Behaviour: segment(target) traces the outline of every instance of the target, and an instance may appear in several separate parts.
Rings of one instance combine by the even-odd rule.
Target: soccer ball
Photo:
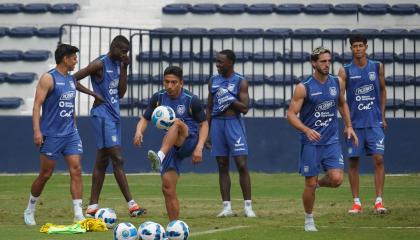
[[[138,232],[139,238],[141,240],[162,240],[166,239],[165,230],[162,225],[161,225],[158,223],[147,221],[140,225]]]
[[[166,236],[171,240],[187,240],[189,236],[189,228],[187,224],[183,221],[179,220],[174,220],[169,223],[166,229]]]
[[[171,107],[167,106],[159,106],[153,111],[152,115],[152,119],[151,117],[152,122],[157,128],[162,129],[167,129],[172,125],[176,118],[176,115],[174,111]]]
[[[132,224],[128,222],[122,222],[124,223],[119,223],[114,230],[114,240],[137,240],[138,238],[137,228]]]
[[[95,217],[97,219],[102,219],[106,225],[108,229],[110,229],[114,227],[117,221],[117,217],[115,211],[109,208],[101,208],[96,212]]]

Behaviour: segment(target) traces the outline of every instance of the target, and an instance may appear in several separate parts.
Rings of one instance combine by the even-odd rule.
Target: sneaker
[[[255,218],[256,216],[256,215],[252,209],[250,208],[245,208],[244,211],[245,217],[251,218]]]
[[[357,204],[354,203],[352,209],[348,210],[348,213],[353,214],[357,214],[362,212],[362,209],[361,205]]]
[[[384,207],[382,202],[378,202],[377,204],[376,202],[374,209],[376,213],[381,214],[386,214],[388,210]]]
[[[86,220],[84,219],[86,218],[82,215],[75,215],[73,221],[73,222],[78,223],[80,221]]]
[[[304,230],[307,232],[316,232],[318,231],[316,227],[315,228],[315,224],[314,221],[307,221],[309,222],[305,222]]]
[[[230,209],[224,209],[216,216],[220,218],[221,217],[227,217],[236,216],[236,214]]]
[[[141,216],[142,215],[146,214],[147,210],[146,209],[141,207],[136,203],[137,204],[133,205],[130,209],[129,207],[129,213],[131,217]]]
[[[92,209],[87,208],[86,211],[85,216],[88,218],[95,218],[95,215],[96,213],[99,209],[100,208]]]
[[[148,158],[151,164],[152,171],[159,172],[161,167],[161,162],[159,157],[155,151],[149,150],[148,153]]]
[[[36,225],[35,219],[34,216],[34,212],[31,211],[27,209],[24,212],[24,221],[26,225],[28,225],[32,226]]]

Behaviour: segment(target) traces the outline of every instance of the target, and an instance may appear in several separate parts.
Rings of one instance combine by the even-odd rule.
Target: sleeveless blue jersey
[[[211,91],[213,98],[213,103],[212,116],[215,116],[218,111],[219,107],[220,107],[216,98],[216,95],[220,88],[223,88],[228,90],[232,95],[238,99],[239,98],[240,86],[241,82],[244,78],[243,76],[235,72],[233,75],[228,78],[225,78],[220,74],[212,76],[210,80],[211,82]]]
[[[97,106],[93,107],[91,111],[91,115],[96,116],[103,117],[109,119],[113,121],[119,121],[120,117],[119,98],[118,93],[118,89],[120,74],[120,61],[113,61],[106,55],[102,55],[99,59],[103,63],[102,77],[101,81],[97,82],[92,75],[91,80],[94,92],[102,96],[105,102]]]
[[[158,102],[158,106],[162,105],[169,106],[175,111],[177,119],[178,118],[184,121],[189,128],[190,134],[198,135],[198,123],[193,119],[191,106],[191,102],[193,98],[193,94],[189,91],[183,88],[179,97],[175,99],[170,98],[166,90],[162,89],[164,90],[159,91]]]
[[[302,144],[319,145],[324,145],[336,143],[339,141],[338,132],[337,110],[340,91],[338,77],[329,74],[326,82],[322,84],[312,76],[307,79],[303,82],[306,90],[306,97],[305,99],[299,115],[301,121],[308,127],[320,133],[321,139],[317,142],[311,142],[304,133],[301,133],[301,140]]]
[[[76,132],[76,128],[74,120],[75,102],[76,89],[75,84],[75,80],[73,76],[69,74],[63,75],[55,69],[51,69],[48,73],[52,76],[54,85],[52,91],[48,93],[42,106],[41,126],[40,125],[43,136],[60,137],[68,136]]]
[[[379,73],[379,69],[380,63],[376,61],[368,60],[367,65],[363,68],[361,68],[353,63],[353,62],[344,66],[347,75],[346,86],[346,94],[347,102],[349,106],[353,128],[379,127],[383,127],[382,114],[380,106],[380,96]]]

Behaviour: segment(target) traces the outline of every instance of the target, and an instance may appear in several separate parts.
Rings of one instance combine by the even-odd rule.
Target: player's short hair
[[[360,34],[356,34],[358,35],[353,35],[349,37],[350,46],[351,45],[353,45],[353,43],[358,42],[364,42],[362,43],[367,44],[367,38],[364,36]]]
[[[320,46],[316,48],[312,51],[310,58],[311,58],[311,61],[317,61],[319,59],[319,55],[326,53],[332,54],[331,53],[331,51],[329,49],[322,46]]]
[[[164,71],[164,76],[171,74],[175,75],[176,76],[177,76],[181,81],[183,76],[183,72],[182,68],[181,68],[177,66],[168,66]]]
[[[228,59],[232,61],[232,64],[235,64],[236,59],[236,55],[235,54],[232,50],[228,49],[226,49],[221,51],[220,50],[219,54],[225,55]]]
[[[67,44],[59,44],[56,49],[54,54],[56,63],[57,64],[61,63],[65,56],[70,56],[79,52],[79,49],[77,47]]]
[[[110,47],[111,49],[114,46],[119,46],[123,44],[128,45],[129,45],[129,41],[126,37],[122,35],[119,35],[115,37],[112,41]]]

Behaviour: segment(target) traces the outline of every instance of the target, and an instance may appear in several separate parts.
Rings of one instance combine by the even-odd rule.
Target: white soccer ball
[[[157,128],[162,129],[167,129],[172,125],[176,118],[176,115],[174,111],[171,107],[167,106],[160,106],[156,107],[152,114],[151,118],[152,122]]]
[[[167,237],[171,240],[187,240],[189,236],[190,233],[188,225],[183,221],[179,220],[174,220],[169,223],[166,229],[166,237]]]
[[[115,211],[109,208],[101,208],[96,212],[95,217],[97,219],[102,219],[106,225],[108,229],[110,229],[114,227],[116,225],[117,221],[117,217]]]
[[[165,230],[162,225],[161,225],[158,223],[147,221],[140,225],[138,232],[139,239],[142,240],[162,240],[166,239]]]
[[[136,240],[138,239],[138,235],[137,228],[132,224],[128,222],[122,222],[124,223],[119,223],[114,230],[114,240]]]

